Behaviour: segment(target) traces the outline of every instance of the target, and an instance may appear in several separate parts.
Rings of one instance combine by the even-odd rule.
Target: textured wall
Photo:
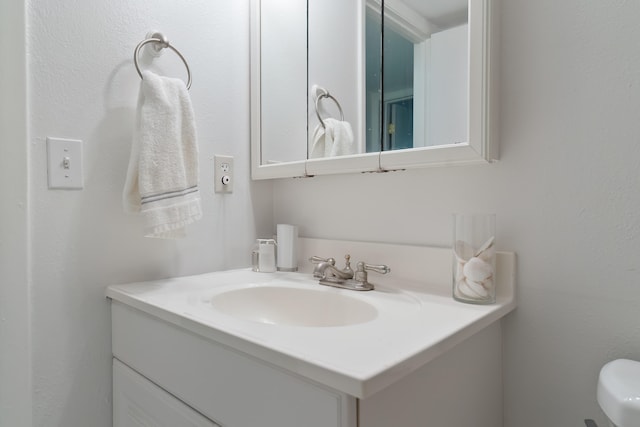
[[[275,187],[276,218],[272,218],[270,184],[249,182],[248,2],[220,1],[165,2],[146,0],[127,1],[29,0],[28,5],[29,141],[25,143],[24,116],[2,134],[2,150],[17,143],[0,162],[11,170],[30,169],[30,208],[26,214],[11,208],[24,201],[26,177],[0,183],[3,198],[15,184],[21,189],[12,204],[2,206],[2,218],[31,239],[11,238],[24,245],[15,270],[2,270],[2,292],[14,301],[18,320],[31,315],[34,426],[110,427],[110,338],[108,305],[102,295],[107,284],[232,267],[248,263],[247,250],[255,234],[272,234],[274,222],[297,222],[306,236],[423,244],[450,245],[450,211],[493,211],[498,214],[499,248],[518,251],[519,309],[505,321],[505,426],[534,427],[541,425],[579,425],[584,416],[601,419],[595,400],[596,373],[605,361],[618,357],[640,358],[640,331],[637,326],[638,288],[639,218],[640,52],[637,48],[639,3],[618,0],[606,2],[506,0],[502,2],[501,74],[501,161],[493,165],[277,181]],[[139,81],[130,58],[136,43],[151,29],[162,29],[187,57],[194,73],[193,99],[200,136],[205,219],[190,229],[190,237],[180,242],[161,242],[140,238],[138,219],[121,214],[120,202]],[[47,135],[85,140],[85,189],[79,192],[47,190],[44,140]],[[212,153],[236,155],[235,195],[225,198],[212,194]],[[3,376],[8,359],[18,368],[11,378],[27,377],[26,361],[14,362],[29,353],[10,344],[23,341],[29,325],[2,326]],[[15,26],[2,26],[4,40],[23,40],[19,9],[5,16],[9,3],[2,2],[2,16],[16,17]],[[164,54],[163,69],[179,77],[183,71]],[[20,73],[13,67],[14,90],[20,95]],[[25,291],[29,273],[25,271],[27,259],[32,258],[31,286]],[[14,400],[27,409],[29,398]],[[1,85],[3,97],[11,89]]]
[[[110,331],[109,304],[103,295],[106,284],[197,273],[248,265],[250,248],[256,234],[272,234],[271,183],[252,184],[249,178],[249,26],[248,1],[194,1],[120,0],[107,2],[95,0],[29,0],[28,5],[28,40],[31,195],[32,296],[33,426],[102,427],[111,426]],[[193,76],[192,94],[200,146],[201,185],[205,218],[188,228],[188,238],[176,242],[142,238],[140,218],[122,213],[121,195],[128,161],[139,83],[132,61],[133,50],[149,30],[162,30],[188,60]],[[45,140],[47,136],[74,138],[84,140],[85,188],[81,191],[47,190]],[[235,155],[236,181],[233,195],[222,196],[213,193],[213,153]],[[153,63],[156,71],[180,78],[187,74],[177,57],[169,50]],[[152,67],[143,57],[142,67]]]
[[[452,211],[496,211],[499,248],[518,252],[518,309],[505,321],[505,427],[579,426],[587,416],[604,423],[595,399],[598,370],[606,361],[623,356],[640,360],[640,329],[637,322],[640,303],[640,271],[637,264],[640,251],[640,52],[638,48],[640,3],[625,1],[604,2],[504,0],[501,9],[500,69],[501,77],[501,162],[488,165],[278,181],[274,188],[275,221],[299,224],[303,236],[450,246]]]
[[[24,4],[21,0],[4,0],[0,5],[0,211],[0,426],[29,426],[31,418],[30,403],[30,331],[29,312],[28,223],[27,184],[28,180],[26,108],[26,67],[24,25],[25,21]]]

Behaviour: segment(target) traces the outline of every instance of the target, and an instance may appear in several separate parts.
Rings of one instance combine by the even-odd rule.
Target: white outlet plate
[[[218,155],[214,155],[214,178],[215,182],[214,191],[217,193],[229,193],[233,192],[234,177],[233,156]]]
[[[82,140],[76,140],[47,137],[47,155],[48,187],[51,189],[83,189]]]

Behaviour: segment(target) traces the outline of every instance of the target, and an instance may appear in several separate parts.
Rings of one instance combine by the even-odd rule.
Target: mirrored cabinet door
[[[462,143],[468,141],[467,117],[468,105],[468,0],[449,0],[444,2],[417,0],[386,0],[384,9],[383,76],[383,133],[379,147],[381,151],[397,150]]]
[[[379,164],[377,150],[368,150],[367,138],[368,128],[367,105],[371,106],[368,94],[369,89],[381,94],[381,81],[367,81],[365,77],[370,73],[381,74],[380,46],[381,40],[381,4],[372,0],[309,0],[309,84],[311,88],[309,99],[309,153],[306,169],[307,175],[369,171],[376,171]],[[371,43],[379,45],[377,51],[371,51],[369,47]],[[372,15],[378,19],[367,19]],[[373,108],[379,108],[376,103]]]
[[[494,134],[495,124],[495,73],[491,71],[493,15],[495,11],[490,0],[452,0],[445,2],[414,0],[385,0],[383,60],[384,78],[383,87],[384,97],[383,106],[385,125],[379,166],[384,170],[467,164],[492,161],[497,158],[497,141]],[[397,65],[412,63],[408,60],[388,61],[395,44],[405,45],[409,41],[413,46],[413,76],[409,77],[410,71]]]

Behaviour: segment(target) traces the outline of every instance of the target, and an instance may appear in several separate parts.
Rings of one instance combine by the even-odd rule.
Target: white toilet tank
[[[610,421],[612,427],[636,427],[640,426],[640,362],[626,359],[618,359],[605,364],[600,371],[597,393],[597,399],[600,406]]]

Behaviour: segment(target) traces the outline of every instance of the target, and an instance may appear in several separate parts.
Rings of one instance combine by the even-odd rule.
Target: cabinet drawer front
[[[117,302],[112,301],[112,325],[113,355],[129,366],[214,421],[225,427],[277,426],[282,427],[352,427],[356,425],[355,399],[340,393],[306,381],[260,361],[250,356],[194,334],[184,329]]]
[[[113,358],[113,427],[120,427],[220,427],[162,389],[117,360]]]

